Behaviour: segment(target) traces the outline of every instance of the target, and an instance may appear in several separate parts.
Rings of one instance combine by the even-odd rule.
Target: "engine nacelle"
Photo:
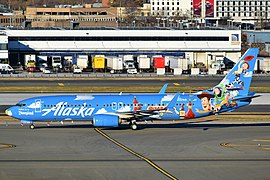
[[[118,127],[118,126],[120,123],[119,117],[117,115],[103,114],[96,114],[98,115],[94,115],[93,120],[93,124],[94,126],[105,127]]]

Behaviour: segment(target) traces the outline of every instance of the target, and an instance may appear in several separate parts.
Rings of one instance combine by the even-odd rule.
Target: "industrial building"
[[[116,56],[127,54],[137,56],[141,55],[152,56],[160,55],[164,57],[171,56],[185,58],[193,68],[198,64],[202,64],[207,68],[214,64],[220,63],[224,56],[230,59],[235,60],[241,56],[241,31],[229,30],[154,30],[156,29],[148,30],[121,30],[117,29],[115,30],[3,30],[1,36],[1,53],[0,59],[12,65],[24,64],[25,56],[30,54],[37,56],[41,55],[49,58],[52,56],[71,56],[75,59],[80,55],[86,55],[90,57],[95,55]]]

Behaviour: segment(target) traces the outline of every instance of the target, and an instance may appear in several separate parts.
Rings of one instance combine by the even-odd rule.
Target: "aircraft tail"
[[[218,90],[222,91],[224,89],[231,91],[236,91],[238,92],[237,96],[247,96],[249,91],[250,86],[255,65],[255,64],[259,50],[258,48],[249,48],[245,53],[234,66],[231,70],[218,85],[214,88],[214,92],[216,88],[221,88]],[[214,93],[218,93],[219,92],[215,92]]]

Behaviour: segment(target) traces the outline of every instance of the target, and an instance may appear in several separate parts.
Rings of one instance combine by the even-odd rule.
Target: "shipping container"
[[[150,58],[146,56],[146,57],[139,56],[137,60],[138,64],[138,68],[141,69],[150,69]]]
[[[164,75],[165,73],[165,68],[157,68],[157,75]]]
[[[123,61],[134,61],[133,55],[124,55],[123,57]]]
[[[163,57],[154,57],[154,67],[157,68],[165,68],[165,58]]]
[[[182,69],[183,70],[188,70],[188,60],[183,58],[172,57],[174,58],[170,58],[170,67],[171,69],[178,68]]]
[[[208,73],[210,75],[216,75],[217,74],[217,70],[219,69],[213,68],[209,68]]]
[[[198,68],[191,68],[191,75],[198,75],[200,73],[200,69]]]
[[[99,56],[101,55],[93,57],[92,62],[92,68],[95,69],[104,69],[105,67],[105,57],[103,56]]]
[[[170,64],[170,60],[177,57],[172,56],[165,56],[165,66],[169,66]]]
[[[123,70],[123,58],[121,57],[107,57],[107,68],[109,69],[118,71]]]
[[[177,68],[181,68],[181,63],[182,63],[180,58],[174,57],[170,57],[169,60],[169,64],[171,69]]]
[[[188,70],[189,68],[189,60],[187,59],[181,59],[181,64],[180,68],[184,70]]]
[[[270,72],[270,59],[266,58],[264,59],[262,65],[263,63],[263,69],[262,70],[266,73]]]
[[[182,69],[180,68],[174,68],[174,75],[182,75]]]
[[[88,66],[88,55],[78,55],[77,57],[77,61],[76,65],[82,70],[87,68]]]

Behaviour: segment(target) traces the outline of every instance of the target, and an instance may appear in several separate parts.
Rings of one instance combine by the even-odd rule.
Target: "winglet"
[[[165,85],[164,83],[164,85],[159,92],[159,94],[164,94],[167,88],[168,84],[167,82]]]

